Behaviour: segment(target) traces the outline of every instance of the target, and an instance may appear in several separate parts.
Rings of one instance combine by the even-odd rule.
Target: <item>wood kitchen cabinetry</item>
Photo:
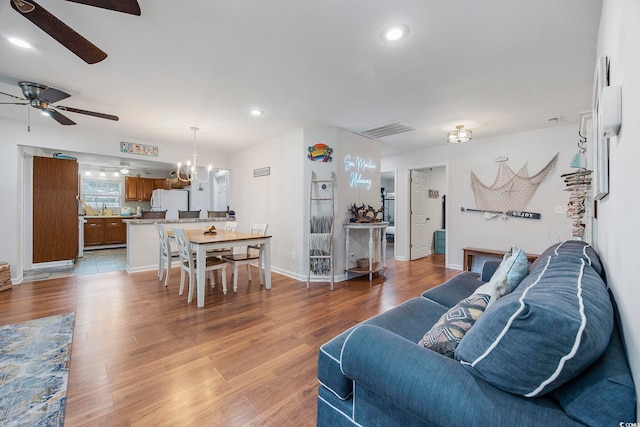
[[[126,244],[126,224],[122,222],[122,218],[85,218],[86,222],[84,225],[84,246],[112,245],[117,244]]]
[[[167,184],[165,179],[143,178],[139,177],[127,176],[125,178],[125,201],[150,201],[154,189],[165,189]]]
[[[84,225],[84,246],[89,246],[102,245],[103,237],[104,222],[102,218],[85,218],[86,222]]]

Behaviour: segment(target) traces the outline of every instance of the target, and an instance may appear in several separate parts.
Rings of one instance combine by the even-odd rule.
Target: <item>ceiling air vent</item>
[[[411,131],[417,130],[417,127],[408,122],[400,120],[383,125],[378,126],[367,130],[359,131],[358,133],[364,136],[375,139],[381,138],[406,132]]]

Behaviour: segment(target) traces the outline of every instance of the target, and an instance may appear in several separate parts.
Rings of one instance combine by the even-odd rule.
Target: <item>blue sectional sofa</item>
[[[452,425],[503,426],[523,425],[568,426],[615,426],[636,421],[636,399],[634,386],[626,356],[615,303],[605,284],[602,266],[593,248],[580,241],[568,241],[551,246],[530,266],[529,273],[513,291],[490,305],[461,339],[452,358],[418,345],[424,334],[452,307],[475,292],[492,274],[464,272],[444,283],[348,330],[321,346],[318,361],[318,426],[448,426]]]

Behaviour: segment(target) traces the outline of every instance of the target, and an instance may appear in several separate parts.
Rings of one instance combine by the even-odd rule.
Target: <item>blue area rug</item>
[[[67,392],[68,368],[74,323],[74,312],[0,327],[0,426],[63,426]]]

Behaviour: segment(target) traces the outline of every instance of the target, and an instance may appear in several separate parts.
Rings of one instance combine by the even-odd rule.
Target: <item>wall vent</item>
[[[369,138],[376,139],[406,132],[411,131],[417,130],[418,128],[412,124],[406,121],[400,120],[371,128],[366,130],[360,131],[358,133]]]

